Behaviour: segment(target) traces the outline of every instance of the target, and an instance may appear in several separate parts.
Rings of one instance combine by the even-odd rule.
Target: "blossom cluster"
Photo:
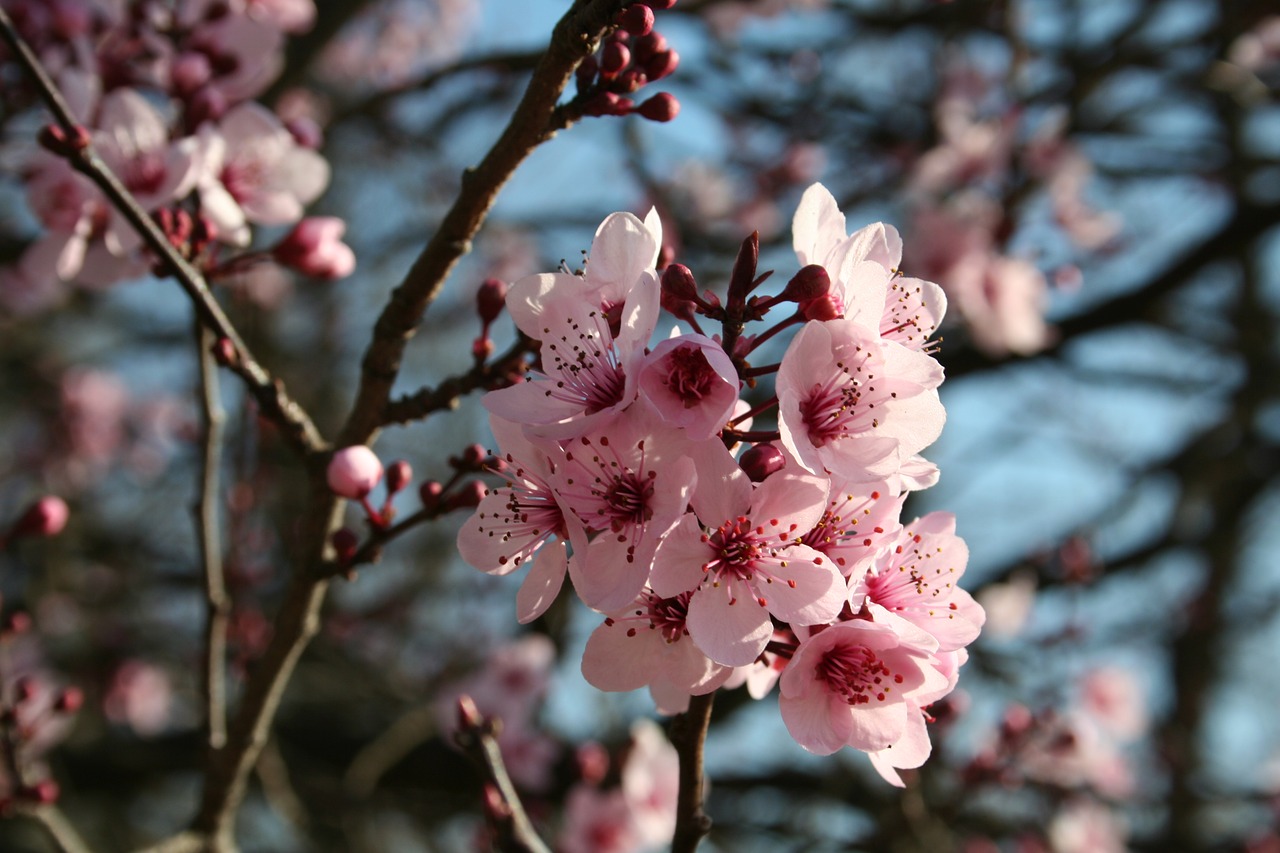
[[[336,219],[302,220],[304,210],[329,184],[330,166],[318,152],[320,128],[301,115],[288,120],[255,101],[281,72],[285,34],[309,29],[316,13],[312,0],[110,4],[77,0],[53,3],[6,0],[5,8],[55,79],[82,134],[74,139],[58,128],[45,135],[45,147],[10,148],[9,156],[25,177],[29,208],[41,227],[15,265],[0,271],[0,305],[14,313],[30,313],[58,303],[71,283],[96,288],[143,275],[148,268],[139,237],[121,213],[73,163],[75,151],[89,145],[183,253],[212,276],[228,268],[218,257],[219,248],[241,249],[250,243],[252,226],[298,226],[272,253],[277,263],[323,279],[346,276],[354,266],[354,256],[341,240],[344,224]]]
[[[584,270],[533,275],[512,283],[505,304],[520,332],[539,342],[539,362],[526,381],[485,395],[503,484],[488,490],[458,536],[459,553],[476,568],[498,575],[529,568],[517,598],[518,617],[527,623],[545,612],[568,576],[579,599],[606,617],[586,645],[582,672],[599,689],[620,691],[648,686],[661,712],[685,710],[690,696],[744,683],[757,698],[779,685],[781,715],[794,738],[807,750],[826,755],[847,746],[867,752],[882,775],[899,785],[898,768],[918,767],[929,754],[928,706],[950,692],[985,616],[958,583],[969,556],[951,515],[937,512],[904,524],[899,517],[908,493],[934,484],[938,469],[919,454],[938,437],[946,417],[937,390],[944,376],[929,340],[946,307],[940,287],[899,273],[902,245],[895,228],[878,223],[847,235],[844,217],[828,190],[816,183],[804,194],[793,222],[793,242],[801,269],[777,296],[750,295],[768,275],[756,275],[758,242],[744,242],[724,300],[698,290],[691,271],[677,263],[657,271],[663,231],[657,215],[612,214],[598,228]],[[772,310],[793,302],[795,311],[763,332],[745,333]],[[653,344],[662,308],[688,324]],[[795,331],[777,364],[757,363],[786,331]],[[698,317],[721,322],[720,335],[704,334]],[[772,395],[759,382],[772,376]]]

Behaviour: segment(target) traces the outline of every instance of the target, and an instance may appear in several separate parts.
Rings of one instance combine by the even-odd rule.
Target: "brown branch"
[[[676,825],[671,848],[672,853],[693,853],[710,829],[712,820],[703,811],[704,790],[703,754],[706,734],[710,723],[714,693],[691,696],[688,710],[673,719],[670,730],[670,738],[679,755],[679,786]]]
[[[338,441],[339,447],[367,442],[381,426],[389,395],[400,370],[404,350],[456,262],[471,250],[471,240],[478,231],[502,188],[524,160],[536,147],[573,122],[569,112],[556,106],[576,67],[594,51],[601,37],[608,31],[617,12],[625,5],[624,0],[578,0],[555,27],[548,49],[541,57],[521,101],[497,142],[477,166],[464,171],[459,195],[430,240],[388,302],[375,325],[373,337],[363,357],[359,391]]]
[[[222,437],[226,415],[221,403],[217,367],[212,351],[216,338],[209,329],[197,321],[195,332],[198,350],[201,424],[201,485],[194,511],[204,586],[206,613],[204,644],[202,694],[205,710],[206,743],[210,751],[216,751],[224,745],[226,737],[226,677],[225,668],[226,638],[230,606],[224,579],[219,514],[219,491]]]
[[[327,443],[302,406],[289,396],[281,380],[272,376],[254,357],[212,294],[203,276],[186,260],[113,172],[96,154],[90,143],[83,147],[69,145],[63,153],[73,167],[94,182],[117,210],[121,213],[192,300],[200,321],[219,337],[229,340],[235,352],[228,365],[247,385],[266,417],[277,423],[293,445],[303,453],[319,453],[327,449]],[[79,126],[56,85],[33,52],[17,32],[6,12],[0,7],[0,35],[35,81],[46,104],[68,140],[84,138],[84,129]]]
[[[401,424],[422,419],[437,411],[456,408],[461,397],[476,390],[488,390],[508,384],[507,378],[523,370],[524,355],[537,351],[536,342],[521,334],[508,350],[496,359],[476,366],[464,374],[446,379],[434,388],[424,388],[410,395],[406,395],[388,403],[383,419],[384,424]]]
[[[40,824],[49,835],[62,853],[90,853],[90,848],[64,814],[56,805],[51,804],[27,805],[15,806],[15,813],[26,817]]]

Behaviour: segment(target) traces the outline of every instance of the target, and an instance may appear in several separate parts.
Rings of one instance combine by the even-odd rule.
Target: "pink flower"
[[[793,624],[810,625],[831,621],[844,604],[845,586],[836,568],[822,553],[796,542],[820,519],[827,499],[827,482],[822,478],[778,472],[753,489],[740,469],[736,475],[697,493],[698,518],[688,513],[660,545],[650,581],[656,594],[669,599],[691,590],[687,624],[691,638],[714,661],[729,666],[749,665],[764,649],[773,631],[771,616]],[[707,519],[709,530],[699,524],[698,516]]]
[[[840,475],[858,483],[889,478],[892,486],[906,463],[938,436],[946,416],[935,390],[942,380],[942,368],[930,356],[884,339],[853,319],[807,323],[792,341],[783,358],[776,385],[779,402],[779,425],[782,443],[807,471]]]
[[[833,477],[827,507],[818,523],[802,538],[802,542],[826,554],[845,577],[861,576],[901,529],[899,514],[906,497],[905,493],[895,497],[890,494],[888,482],[867,485],[852,483],[845,478]]]
[[[520,622],[531,621],[545,611],[559,593],[567,568],[566,543],[571,540],[586,549],[586,533],[576,518],[566,515],[550,482],[556,466],[546,452],[529,441],[516,424],[491,415],[490,424],[505,463],[503,472],[508,484],[488,491],[471,517],[464,523],[457,540],[459,553],[471,566],[489,573],[503,575],[530,564],[530,572],[521,588],[517,602]],[[535,554],[547,543],[552,543],[547,556],[534,564]]]
[[[952,651],[962,648],[976,639],[985,620],[985,613],[968,592],[956,586],[967,565],[968,549],[964,541],[955,534],[955,516],[950,513],[935,512],[906,525],[895,540],[888,543],[888,550],[858,582],[853,589],[855,611],[861,608],[861,598],[878,605],[910,622],[935,637],[941,651]]]
[[[287,225],[302,219],[304,207],[318,197],[329,182],[329,165],[318,153],[297,145],[292,136],[275,115],[256,103],[244,103],[230,110],[216,127],[206,124],[200,132],[205,158],[199,189],[203,211],[213,222],[221,238],[238,245],[247,244],[249,236],[248,222],[266,225]]]
[[[640,391],[667,424],[683,428],[693,440],[706,439],[718,434],[732,415],[737,402],[740,382],[731,360],[716,342],[701,335],[691,334],[668,339],[657,345],[645,359],[639,375]]]
[[[920,709],[909,701],[914,697],[935,692],[947,685],[947,679],[931,662],[927,649],[928,637],[912,636],[904,640],[897,626],[856,619],[828,626],[802,642],[781,677],[779,707],[790,734],[804,749],[819,754],[830,754],[847,745],[868,752],[884,750],[915,731],[909,728]]]
[[[598,689],[608,691],[629,691],[650,685],[661,713],[677,713],[685,709],[689,696],[709,693],[725,682],[734,670],[710,660],[689,637],[686,625],[690,592],[665,600],[646,588],[632,604],[613,613],[589,637],[583,656],[582,671],[588,682]],[[673,694],[677,700],[674,707],[659,699]]]
[[[994,356],[1010,353],[1026,355],[1040,351],[1053,342],[1054,334],[1045,322],[1044,315],[1048,296],[1047,283],[1042,273],[1028,261],[986,253],[970,253],[954,266],[948,277],[948,289],[978,348]]]
[[[630,747],[621,774],[621,788],[625,799],[632,811],[632,819],[640,837],[641,847],[654,847],[669,844],[675,830],[677,802],[679,787],[679,756],[660,728],[650,720],[641,719],[632,725]]]
[[[338,217],[305,217],[272,251],[277,261],[313,278],[330,279],[340,279],[349,275],[355,270],[356,260],[353,250],[341,240],[346,228],[345,222]]]
[[[605,790],[580,785],[574,787],[568,794],[557,849],[565,853],[635,853],[641,846],[638,828],[634,823],[630,805],[620,789]]]
[[[336,451],[327,468],[327,483],[333,492],[345,498],[356,500],[364,499],[381,480],[383,475],[383,466],[379,459],[367,446],[356,445]]]

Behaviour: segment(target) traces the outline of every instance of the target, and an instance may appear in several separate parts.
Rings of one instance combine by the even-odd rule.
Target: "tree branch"
[[[689,709],[675,718],[672,722],[669,736],[679,755],[679,786],[676,825],[672,843],[672,853],[694,853],[702,838],[710,831],[711,821],[703,810],[704,789],[703,754],[706,734],[710,723],[714,692],[690,697]]]

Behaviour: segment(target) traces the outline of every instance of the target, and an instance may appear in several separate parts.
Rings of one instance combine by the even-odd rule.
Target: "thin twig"
[[[537,833],[527,815],[506,769],[496,736],[502,721],[480,715],[469,697],[463,696],[460,702],[463,710],[460,715],[462,724],[454,738],[463,750],[482,769],[486,784],[486,814],[495,832],[495,847],[503,853],[552,853]]]
[[[679,756],[679,786],[676,825],[672,843],[672,853],[694,853],[702,838],[710,831],[711,821],[703,810],[704,790],[703,754],[706,734],[710,723],[714,692],[690,697],[689,709],[675,718],[671,723],[670,738]]]
[[[15,808],[15,813],[25,816],[39,823],[48,833],[63,853],[90,853],[91,849],[86,843],[65,815],[55,804],[42,804],[40,805],[21,805]]]
[[[360,387],[341,433],[338,446],[366,443],[381,426],[390,392],[399,373],[404,350],[458,260],[470,251],[472,238],[478,232],[501,189],[532,150],[572,123],[573,112],[556,106],[576,67],[593,52],[626,0],[578,0],[555,27],[549,46],[538,62],[526,91],[499,139],[476,167],[464,170],[460,192],[435,233],[384,307],[362,360]]]
[[[72,166],[93,181],[136,231],[150,250],[161,260],[164,269],[176,279],[193,302],[201,323],[231,343],[235,353],[227,366],[244,380],[266,417],[278,424],[294,446],[304,453],[319,453],[327,450],[327,443],[303,407],[289,396],[282,382],[258,363],[212,294],[203,276],[186,260],[113,172],[98,156],[90,144],[82,148],[70,146],[64,154]],[[83,133],[58,88],[30,48],[17,32],[6,12],[0,7],[0,35],[35,81],[45,102],[69,140]]]
[[[455,408],[462,396],[476,390],[489,390],[507,384],[510,376],[523,371],[525,354],[537,351],[536,342],[521,334],[508,350],[496,359],[476,366],[464,374],[446,379],[434,388],[424,388],[410,395],[406,395],[388,403],[383,420],[385,424],[400,424],[420,420],[437,411]]]
[[[202,696],[205,709],[206,742],[209,750],[216,751],[224,746],[226,738],[226,707],[225,670],[226,638],[230,607],[224,578],[219,517],[221,452],[225,413],[221,403],[217,367],[212,351],[216,338],[209,329],[197,321],[195,331],[198,350],[201,423],[201,485],[194,512],[204,583],[206,618],[204,644]]]

